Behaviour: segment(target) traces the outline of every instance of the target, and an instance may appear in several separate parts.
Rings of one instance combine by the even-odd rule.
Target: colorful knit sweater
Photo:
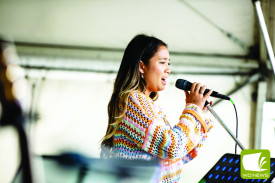
[[[116,157],[126,159],[136,159],[149,160],[153,158],[158,157],[160,160],[161,169],[158,182],[173,183],[179,181],[182,170],[182,166],[196,157],[199,149],[202,145],[207,136],[207,134],[212,127],[212,122],[204,119],[201,111],[198,106],[191,104],[187,105],[183,111],[179,119],[179,123],[172,128],[163,113],[161,108],[155,105],[152,99],[142,93],[133,93],[129,95],[127,109],[123,119],[113,137],[113,151]]]

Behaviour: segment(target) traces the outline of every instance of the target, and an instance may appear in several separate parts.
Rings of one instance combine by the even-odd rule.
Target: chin
[[[158,90],[159,91],[161,91],[165,89],[165,87],[163,87]]]

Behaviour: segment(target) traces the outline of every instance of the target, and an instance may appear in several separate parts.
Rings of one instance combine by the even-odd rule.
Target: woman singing
[[[170,66],[170,57],[169,52],[165,43],[157,38],[144,35],[136,35],[130,42],[126,48],[124,54],[117,76],[115,80],[113,92],[108,105],[108,128],[101,145],[102,151],[100,156],[136,160],[149,160],[156,157],[160,160],[161,172],[157,182],[178,182],[181,174],[183,165],[196,157],[200,148],[207,137],[208,133],[212,127],[212,122],[204,117],[205,110],[204,105],[212,92],[211,89],[205,96],[203,94],[206,88],[199,83],[193,83],[190,92],[185,91],[186,97],[186,105],[182,113],[179,117],[178,123],[173,128],[168,121],[166,116],[160,107],[154,104],[158,97],[158,92],[164,90],[167,84],[169,75],[171,71]]]

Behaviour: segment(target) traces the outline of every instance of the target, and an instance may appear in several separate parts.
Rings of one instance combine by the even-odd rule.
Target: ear
[[[145,66],[144,64],[141,60],[139,64],[139,69],[140,73],[142,73],[143,75]]]

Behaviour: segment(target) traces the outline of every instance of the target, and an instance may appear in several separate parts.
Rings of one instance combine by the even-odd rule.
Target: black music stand
[[[270,178],[266,179],[245,179],[245,180],[240,177],[240,155],[227,153],[223,155],[220,159],[210,170],[199,182],[200,183],[226,183],[226,182],[230,183],[237,182],[235,183],[256,182],[263,182],[270,183],[273,179],[275,176],[275,158],[270,158],[271,163],[270,172]],[[241,149],[244,150],[245,148],[242,144],[234,135],[231,131],[225,124],[215,111],[213,110],[208,101],[207,100],[205,105],[207,108],[212,114],[228,133]]]
[[[199,182],[200,183],[252,183],[269,183],[274,179],[275,175],[275,158],[270,158],[270,177],[267,179],[242,179],[240,175],[240,155],[233,154],[227,153],[222,156],[219,160],[205,175]]]

